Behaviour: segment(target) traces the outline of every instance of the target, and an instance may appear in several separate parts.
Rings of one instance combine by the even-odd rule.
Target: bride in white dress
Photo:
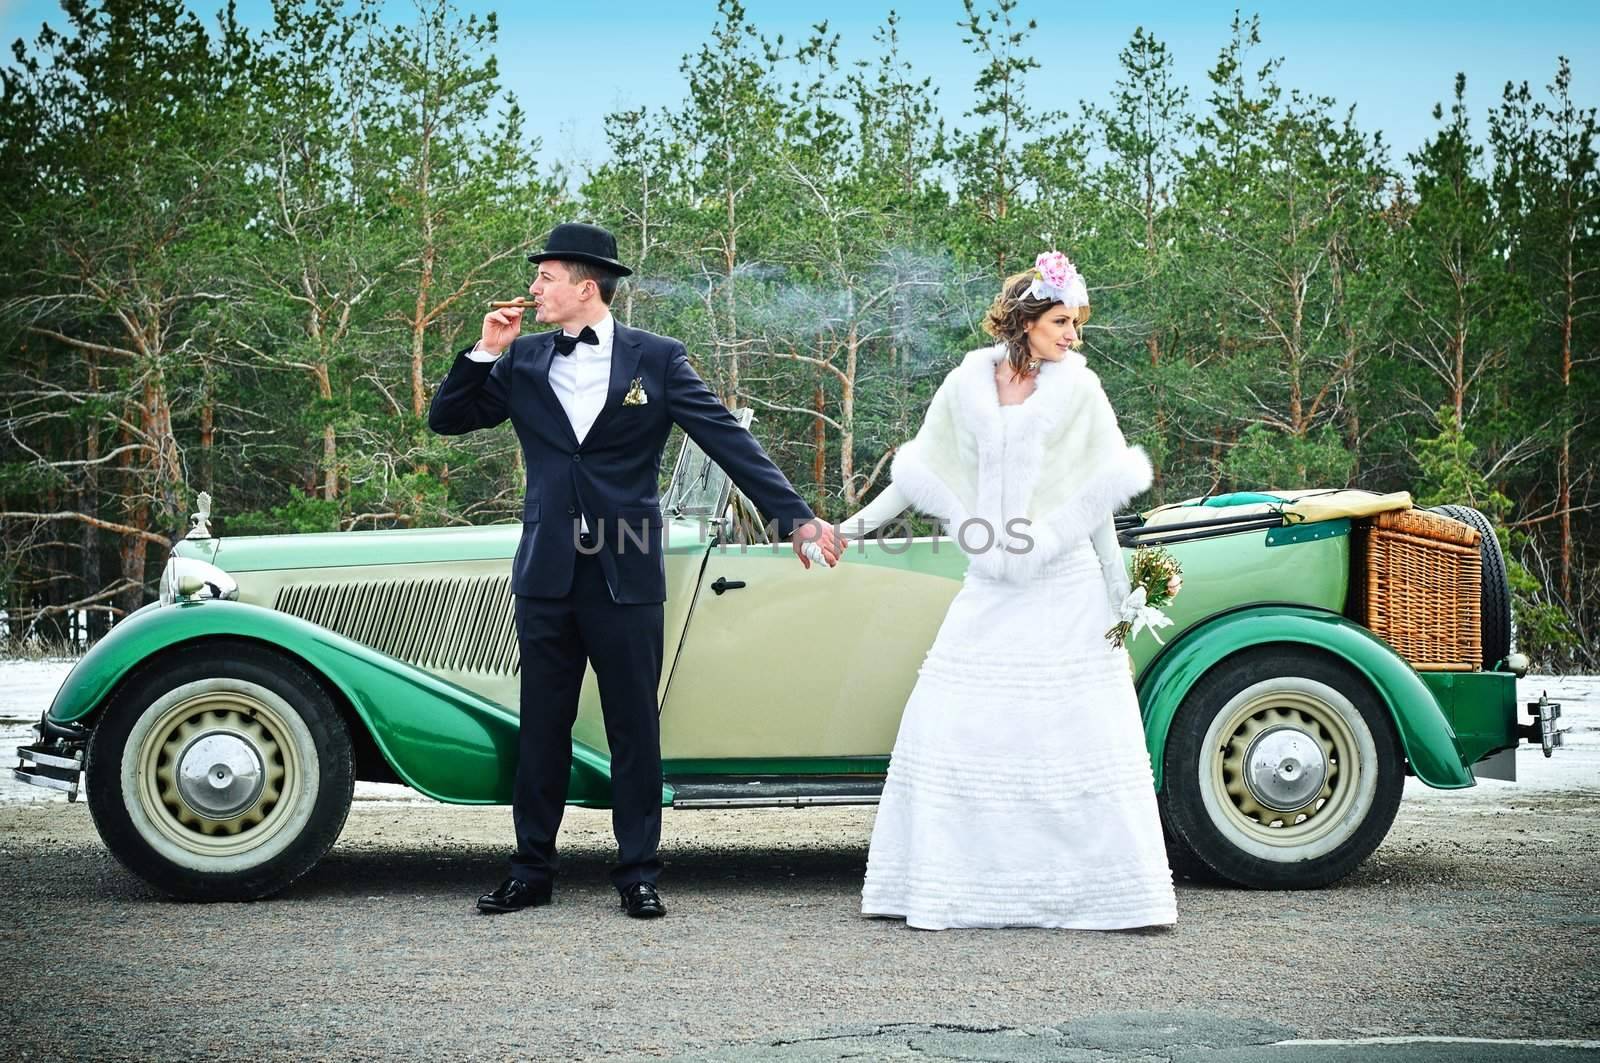
[[[969,353],[943,382],[916,437],[896,453],[891,483],[870,506],[843,522],[845,533],[867,534],[911,506],[942,519],[970,557],[967,573],[923,665],[903,714],[872,836],[862,900],[863,915],[900,918],[921,929],[1018,926],[1111,929],[1175,923],[1176,907],[1138,705],[1125,652],[1111,647],[1104,635],[1127,603],[1128,579],[1112,526],[1113,511],[1149,487],[1152,472],[1143,451],[1126,445],[1097,377],[1074,350],[1089,307],[1085,285],[1063,255],[1041,254],[1036,269],[1007,280],[984,325],[1001,342]]]

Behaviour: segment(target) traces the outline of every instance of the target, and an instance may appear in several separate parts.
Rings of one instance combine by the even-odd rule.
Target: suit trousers
[[[663,659],[663,604],[618,604],[612,598],[597,555],[578,552],[569,593],[561,598],[516,597],[515,612],[521,658],[520,746],[513,801],[517,850],[511,861],[513,877],[539,884],[549,883],[559,869],[555,843],[567,797],[571,765],[571,736],[587,661],[593,665],[597,677],[611,762],[614,830],[619,859],[610,876],[617,889],[639,881],[656,883],[661,867],[658,852],[662,815],[662,779],[657,692]]]

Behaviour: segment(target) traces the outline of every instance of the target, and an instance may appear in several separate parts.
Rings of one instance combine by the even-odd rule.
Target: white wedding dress
[[[1176,907],[1137,700],[1125,651],[1112,648],[1103,635],[1113,622],[1111,598],[1127,587],[1109,518],[1094,537],[1064,551],[1025,581],[977,576],[970,569],[926,657],[904,712],[873,829],[862,900],[864,915],[904,918],[910,926],[927,929],[1013,926],[1112,929],[1175,923]],[[891,484],[884,500],[851,519],[871,528],[905,507]],[[1000,407],[1008,441],[1024,414],[1020,405]]]

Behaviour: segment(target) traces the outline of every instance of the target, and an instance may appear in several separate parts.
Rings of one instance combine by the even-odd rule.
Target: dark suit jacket
[[[683,343],[615,323],[609,390],[605,405],[581,445],[548,379],[557,331],[520,336],[494,363],[475,361],[460,353],[430,403],[429,427],[449,436],[512,421],[523,451],[527,473],[522,536],[513,565],[513,593],[529,597],[562,597],[571,586],[580,513],[599,537],[598,554],[614,599],[621,604],[664,602],[665,581],[658,485],[661,457],[671,423],[676,422],[786,536],[814,515],[753,437],[735,419],[689,364]],[[637,378],[648,400],[643,405],[625,405],[623,399]]]

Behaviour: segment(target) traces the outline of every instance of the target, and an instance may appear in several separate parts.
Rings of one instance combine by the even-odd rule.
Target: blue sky
[[[1263,41],[1259,57],[1284,56],[1283,85],[1323,93],[1356,107],[1362,129],[1383,131],[1398,164],[1430,134],[1432,105],[1448,98],[1455,71],[1466,71],[1472,117],[1478,131],[1506,81],[1529,81],[1541,94],[1563,53],[1574,63],[1574,94],[1582,105],[1600,104],[1600,3],[1529,0],[1513,4],[1460,0],[1445,4],[1347,0],[1339,4],[1266,0],[1259,4]],[[499,57],[503,80],[529,111],[529,130],[543,139],[546,157],[558,154],[581,167],[604,157],[601,116],[612,108],[676,104],[685,94],[680,58],[696,50],[716,21],[715,0],[612,0],[597,8],[582,4],[507,4],[460,0],[462,12],[499,11],[501,30]],[[1019,13],[1040,23],[1030,45],[1043,69],[1032,75],[1031,87],[1043,104],[1074,107],[1078,100],[1104,101],[1117,75],[1116,55],[1139,24],[1167,43],[1197,105],[1207,92],[1206,72],[1225,42],[1235,4],[1205,0],[1083,5],[1023,0]],[[945,118],[960,126],[978,66],[955,24],[962,14],[961,0],[900,1],[904,52],[920,76],[933,76]],[[796,38],[821,18],[842,34],[845,60],[874,54],[872,34],[893,5],[885,0],[745,0],[749,16],[765,34]],[[7,47],[17,36],[32,40],[40,23],[61,21],[56,0],[0,0],[0,38]],[[593,78],[594,94],[541,101],[538,78],[555,68],[569,73],[575,60]],[[262,27],[271,21],[267,0],[238,0],[244,22]],[[415,10],[411,0],[389,0],[385,13],[389,22],[409,21]],[[191,7],[208,17],[223,4],[191,1]]]

